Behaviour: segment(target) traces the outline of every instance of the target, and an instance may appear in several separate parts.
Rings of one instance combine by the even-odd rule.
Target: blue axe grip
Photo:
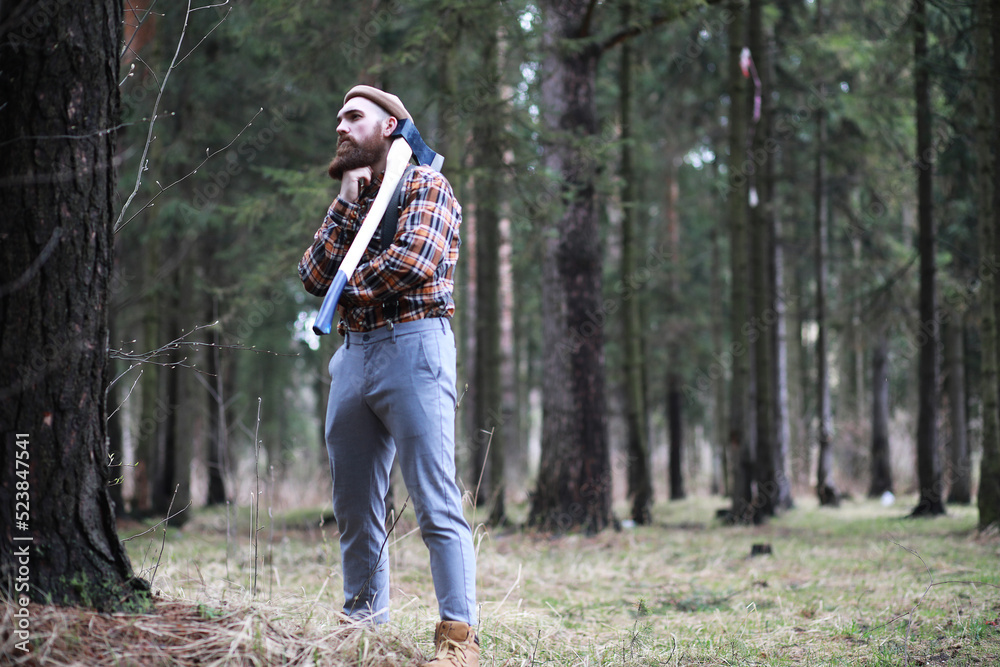
[[[349,278],[343,270],[338,270],[328,290],[312,328],[314,332],[317,336],[323,335],[331,333],[332,328],[333,318],[337,308],[340,296]]]

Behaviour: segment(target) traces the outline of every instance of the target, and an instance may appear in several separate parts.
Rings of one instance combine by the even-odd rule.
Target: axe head
[[[402,137],[410,147],[415,158],[420,165],[429,166],[436,171],[440,171],[444,161],[444,157],[438,154],[426,145],[416,127],[411,120],[407,118],[398,121],[397,125],[391,136],[396,137]]]

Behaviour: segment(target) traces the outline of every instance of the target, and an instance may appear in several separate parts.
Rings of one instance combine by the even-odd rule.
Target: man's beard
[[[331,178],[335,180],[341,180],[344,172],[359,168],[373,165],[383,158],[387,151],[382,137],[376,134],[358,144],[351,139],[341,139],[338,144],[337,153],[329,165],[328,172]]]

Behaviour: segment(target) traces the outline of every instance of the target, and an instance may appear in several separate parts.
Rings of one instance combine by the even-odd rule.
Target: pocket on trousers
[[[332,356],[328,364],[328,372],[331,377],[334,377],[335,371],[336,366],[339,365],[339,361],[345,348],[343,345],[338,348]]]

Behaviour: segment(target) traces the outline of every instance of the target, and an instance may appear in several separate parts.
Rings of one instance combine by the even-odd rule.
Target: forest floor
[[[847,501],[838,509],[819,508],[813,499],[799,499],[797,508],[761,527],[725,527],[713,517],[723,499],[702,497],[656,506],[654,526],[607,531],[594,537],[540,535],[518,530],[476,529],[483,666],[820,665],[1000,665],[1000,536],[977,534],[975,507],[950,507],[945,517],[915,520],[904,518],[916,498],[904,497],[888,508],[875,501]],[[181,530],[163,526],[126,542],[136,570],[152,582],[159,614],[127,616],[33,606],[32,654],[12,655],[4,621],[2,662],[46,664],[245,665],[415,665],[430,653],[436,606],[424,548],[409,510],[404,511],[390,542],[393,618],[389,625],[374,630],[343,623],[336,526],[321,521],[322,509],[277,513],[260,508],[255,569],[249,509],[241,508],[238,516],[223,509],[195,512]],[[751,557],[752,545],[770,545],[771,554]],[[122,537],[143,529],[123,525]]]

